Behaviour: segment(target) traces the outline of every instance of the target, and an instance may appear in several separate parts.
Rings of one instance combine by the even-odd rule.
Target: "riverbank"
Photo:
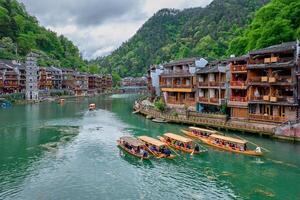
[[[146,120],[143,116],[131,114],[134,101],[141,96],[135,95],[103,95],[98,97],[82,98],[77,101],[70,99],[62,106],[55,102],[30,105],[14,106],[10,109],[0,110],[0,189],[0,199],[6,200],[13,199],[31,200],[36,198],[41,199],[96,199],[100,197],[104,199],[249,199],[253,200],[268,199],[278,200],[285,199],[298,199],[300,192],[297,187],[292,187],[300,184],[300,144],[295,144],[288,142],[279,142],[263,137],[256,137],[252,134],[244,134],[243,138],[269,150],[264,157],[245,156],[207,147],[208,152],[200,155],[181,154],[174,160],[155,159],[148,161],[142,161],[120,151],[116,144],[116,140],[122,136],[129,135],[136,137],[145,135],[155,138],[167,132],[179,133],[188,126],[168,123],[161,124]],[[90,103],[95,103],[98,108],[91,113],[87,109]],[[238,132],[229,131],[225,134],[234,137]]]
[[[211,128],[228,131],[228,130],[241,132],[246,133],[256,134],[261,136],[265,136],[278,139],[291,141],[300,142],[300,127],[298,127],[298,124],[294,125],[282,125],[266,123],[262,123],[245,120],[245,121],[229,119],[228,121],[225,115],[217,115],[193,112],[187,112],[183,114],[172,114],[172,112],[165,113],[158,110],[152,106],[148,104],[145,105],[140,101],[135,103],[134,107],[134,111],[141,114],[149,119],[155,118],[159,118],[166,121],[170,123],[183,124],[206,127],[207,128]]]

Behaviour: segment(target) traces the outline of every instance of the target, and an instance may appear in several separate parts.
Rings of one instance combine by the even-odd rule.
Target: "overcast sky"
[[[63,34],[73,41],[79,48],[85,58],[94,58],[98,56],[103,56],[108,54],[119,46],[125,41],[132,37],[141,25],[156,12],[163,8],[175,8],[180,9],[192,7],[205,6],[209,4],[212,0],[18,0],[25,4],[27,10],[31,14],[37,17],[41,25],[51,29],[59,34]]]

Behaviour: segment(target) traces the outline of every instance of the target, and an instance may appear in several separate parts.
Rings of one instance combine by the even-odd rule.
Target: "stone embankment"
[[[175,123],[186,124],[196,126],[196,125],[210,128],[209,127],[220,130],[221,129],[228,131],[229,130],[242,132],[253,133],[261,135],[266,135],[272,137],[291,140],[300,141],[300,124],[293,125],[294,128],[292,128],[288,125],[283,126],[274,124],[268,124],[249,121],[232,120],[232,119],[227,120],[227,118],[225,115],[203,114],[195,112],[189,111],[183,114],[174,113],[168,112],[161,112],[156,109],[150,105],[145,105],[139,102],[136,102],[133,109],[143,115],[148,116],[148,118],[160,118],[165,120],[171,123]],[[296,132],[298,134],[293,134]]]

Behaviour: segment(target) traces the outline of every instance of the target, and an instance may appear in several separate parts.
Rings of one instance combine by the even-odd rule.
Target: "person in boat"
[[[188,143],[187,142],[186,147],[187,149],[191,149],[191,145]]]
[[[247,151],[247,144],[245,142],[244,147],[244,151]]]
[[[154,146],[150,146],[150,148],[149,149],[154,152],[157,152],[158,151],[156,147]]]
[[[184,147],[184,145],[181,141],[179,144],[180,147]]]
[[[198,144],[196,144],[194,150],[195,152],[199,152],[200,150],[200,148]]]
[[[142,154],[144,158],[147,158],[148,156],[148,152],[142,149]]]
[[[165,154],[168,158],[171,154],[171,151],[167,148],[163,149],[163,152],[161,153]]]

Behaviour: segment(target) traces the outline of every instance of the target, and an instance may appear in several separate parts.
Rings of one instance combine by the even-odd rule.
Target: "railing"
[[[176,97],[169,97],[167,98],[167,102],[168,104],[172,104],[187,105],[194,105],[195,103],[195,99],[193,98],[189,98],[176,100]]]
[[[262,101],[263,100],[263,96],[253,96],[249,99],[252,101]]]
[[[219,86],[220,84],[220,83],[215,81],[211,81],[210,83],[209,81],[209,86]]]
[[[3,86],[6,87],[18,87],[18,84],[16,83],[4,83]]]
[[[241,102],[247,102],[247,97],[238,97],[232,96],[230,99],[230,101]]]
[[[274,78],[276,77],[270,77],[269,80],[270,83],[292,83],[292,79],[291,76],[277,76],[279,77]]]
[[[247,65],[232,65],[231,67],[231,71],[234,72],[247,72]]]
[[[287,121],[289,120],[285,117],[279,116],[266,115],[258,114],[249,114],[249,119],[253,120],[262,121],[267,121],[271,122],[282,123]]]
[[[182,75],[193,75],[187,70],[172,70],[168,71],[165,71],[160,75],[164,76],[168,76],[177,75],[175,76]]]
[[[199,87],[204,86],[208,86],[210,84],[207,82],[198,82],[198,86],[201,86]]]
[[[204,103],[209,102],[209,99],[206,97],[200,97],[198,98],[199,102],[206,102]]]
[[[246,81],[231,81],[230,84],[232,86],[238,86],[242,87],[246,86]]]
[[[219,98],[210,98],[210,102],[213,103],[219,103]]]
[[[293,57],[287,58],[271,57],[267,58],[260,60],[262,59],[258,60],[253,60],[248,64],[253,65],[267,64],[278,63],[282,63],[293,62],[294,60],[294,58]]]
[[[192,88],[195,86],[193,85],[179,84],[160,84],[160,87],[163,88]]]

